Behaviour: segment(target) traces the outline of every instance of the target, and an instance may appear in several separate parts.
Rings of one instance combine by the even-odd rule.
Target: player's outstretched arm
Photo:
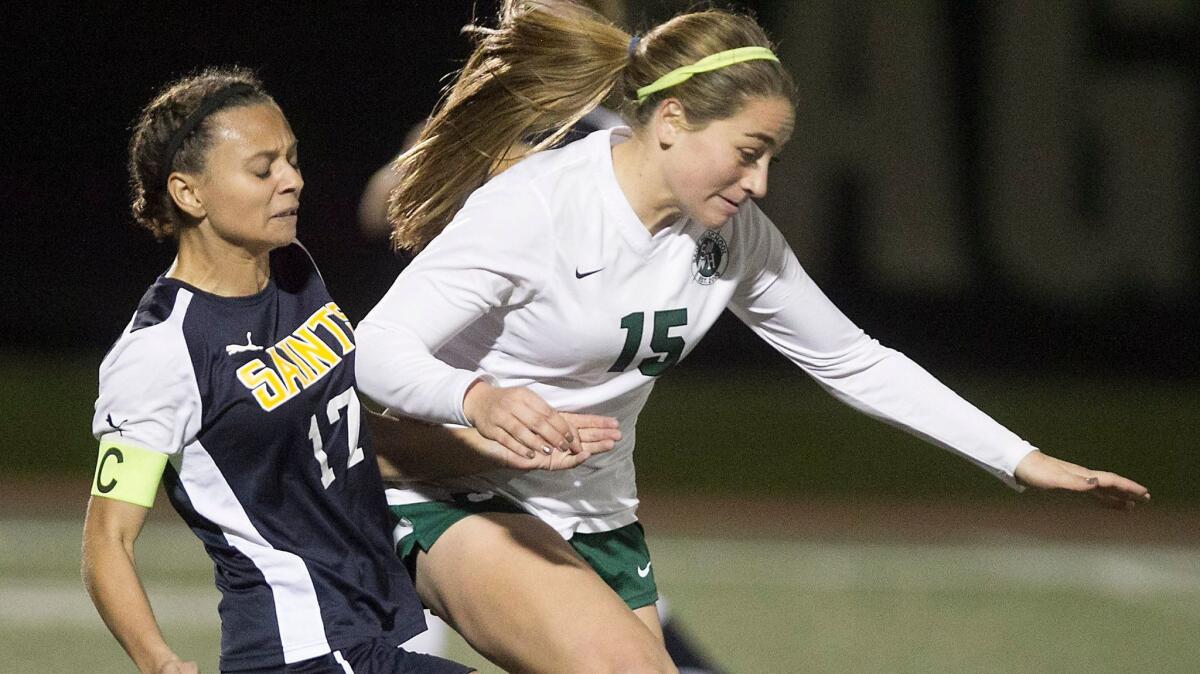
[[[580,440],[581,451],[577,453],[554,451],[549,453],[526,450],[520,454],[494,441],[485,438],[474,428],[453,429],[405,418],[392,418],[372,413],[368,415],[377,454],[381,459],[381,469],[385,477],[413,480],[457,477],[501,469],[534,470],[562,470],[576,467],[594,455],[610,451],[621,437],[617,421],[609,417],[569,413],[559,413]]]
[[[147,507],[94,495],[89,501],[83,534],[82,557],[82,575],[89,594],[106,625],[143,674],[196,674],[199,670],[195,662],[182,662],[165,643],[134,565],[134,545],[149,511]]]
[[[1117,509],[1130,509],[1138,503],[1148,502],[1150,498],[1149,490],[1137,483],[1114,473],[1093,470],[1049,456],[1039,451],[1032,451],[1017,464],[1014,475],[1021,484],[1041,489],[1054,489],[1089,493],[1100,501],[1102,505]]]

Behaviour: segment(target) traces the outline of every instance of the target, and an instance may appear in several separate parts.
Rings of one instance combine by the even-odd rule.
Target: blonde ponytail
[[[497,28],[467,27],[478,41],[475,50],[412,149],[397,160],[395,169],[402,178],[388,204],[394,246],[418,251],[442,231],[473,190],[513,160],[557,143],[580,118],[611,95],[625,120],[637,129],[647,125],[664,98],[679,100],[693,129],[734,115],[748,99],[777,97],[795,102],[795,83],[774,57],[734,62],[715,69],[702,69],[685,80],[660,89],[649,86],[673,70],[691,66],[712,55],[732,50],[760,53],[775,49],[761,27],[749,16],[716,10],[680,14],[635,40],[597,14],[566,0],[505,0]],[[530,138],[541,138],[533,148],[522,144]],[[655,91],[638,96],[640,87]]]
[[[551,5],[531,0],[506,0],[496,29],[472,26],[465,29],[478,40],[475,50],[411,150],[398,158],[395,169],[403,179],[390,197],[388,217],[393,227],[392,240],[395,247],[419,251],[443,229],[471,192],[500,168],[518,157],[511,156],[525,139],[542,138],[535,146],[523,152],[533,152],[557,143],[580,118],[603,101],[621,77],[629,58],[627,48],[630,36],[594,12],[570,3],[556,2]]]

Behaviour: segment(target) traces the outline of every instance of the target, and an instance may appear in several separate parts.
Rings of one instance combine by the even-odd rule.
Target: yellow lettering
[[[300,326],[288,340],[288,345],[292,352],[305,361],[314,370],[316,378],[324,375],[332,366],[336,366],[342,359],[307,326]]]
[[[303,358],[295,351],[294,344],[298,341],[294,337],[289,335],[276,344],[276,348],[280,350],[293,364],[295,364],[304,376],[306,380],[303,384],[305,388],[319,377],[318,372]]]
[[[279,353],[276,347],[267,347],[267,352],[271,357],[280,378],[286,388],[286,397],[290,398],[298,393],[301,388],[307,385],[310,381],[304,372],[286,358]]]
[[[307,320],[292,333],[266,349],[274,369],[260,359],[252,360],[237,370],[238,380],[249,389],[264,410],[271,411],[320,379],[342,361],[342,356],[314,330],[320,325],[339,343],[343,355],[355,349],[348,318],[335,303],[330,302],[316,310]]]
[[[275,372],[269,368],[259,359],[254,359],[244,365],[237,370],[238,379],[245,386],[252,391],[253,396],[263,409],[269,412],[290,397],[283,382]]]
[[[335,302],[328,302],[325,306],[331,314],[339,318],[349,326],[350,322],[348,318],[345,314]]]
[[[323,327],[332,334],[339,343],[341,347],[343,355],[347,354],[353,350],[355,346],[341,326],[339,326],[330,316],[335,315],[344,319],[344,315],[334,304],[330,303],[312,315],[305,324],[305,327],[312,329],[319,325]]]

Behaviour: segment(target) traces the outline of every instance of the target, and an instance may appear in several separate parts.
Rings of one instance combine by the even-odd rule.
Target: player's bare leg
[[[655,604],[651,604],[634,610],[634,613],[653,634],[660,643],[664,642],[662,627],[657,608]]]
[[[489,513],[469,516],[451,526],[427,552],[418,552],[416,588],[426,605],[452,625],[478,651],[507,670],[526,672],[676,672],[663,646],[655,617],[653,631],[619,598],[551,527],[527,514]]]

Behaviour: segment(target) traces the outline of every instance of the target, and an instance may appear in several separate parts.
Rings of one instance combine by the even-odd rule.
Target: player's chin
[[[269,240],[273,247],[280,247],[288,244],[296,239],[297,229],[297,219],[295,215],[287,217],[279,218],[271,218],[268,222],[266,229]]]
[[[701,211],[692,217],[707,229],[718,229],[724,226],[738,211],[739,205],[719,195],[715,195],[708,200]]]
[[[721,209],[706,209],[702,211],[691,215],[691,219],[710,231],[722,228],[729,220],[731,216],[726,214]]]

